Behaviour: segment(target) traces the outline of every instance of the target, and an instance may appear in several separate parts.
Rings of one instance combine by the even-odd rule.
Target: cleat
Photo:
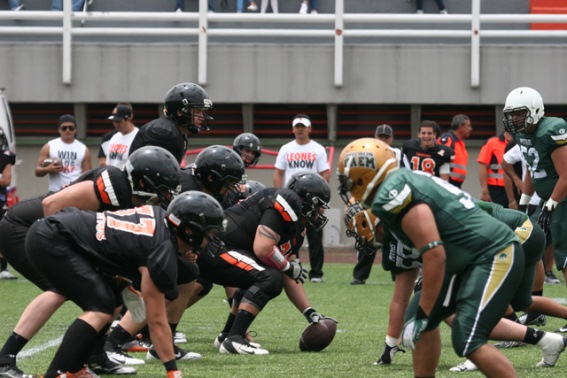
[[[375,362],[372,364],[375,366],[385,364],[391,364],[394,358],[395,354],[399,352],[404,353],[405,353],[405,350],[401,349],[397,346],[392,347],[388,346],[385,342],[385,347],[383,352],[379,359]]]
[[[323,281],[321,277],[312,277],[310,280],[311,283],[322,283]]]
[[[545,274],[544,283],[546,284],[550,284],[554,285],[562,283],[561,282],[554,274],[552,271],[546,271]]]
[[[121,349],[128,352],[146,352],[152,347],[152,343],[151,340],[147,339],[143,339],[135,338],[135,339],[123,345]]]
[[[349,284],[352,285],[365,285],[365,280],[355,279]]]
[[[502,342],[494,344],[495,347],[500,349],[504,349],[522,347],[526,345],[526,344],[522,342],[516,341],[504,341],[506,342]]]
[[[541,348],[543,356],[542,360],[535,367],[554,367],[561,353],[565,350],[565,346],[567,345],[567,340],[560,335],[551,333],[545,333],[544,337],[536,344]]]
[[[174,345],[174,353],[176,361],[187,361],[198,360],[202,358],[201,354],[184,350]],[[153,346],[148,351],[146,355],[146,360],[159,360],[159,357]]]
[[[226,339],[227,335],[226,333],[221,332],[217,337],[214,342],[214,344],[213,344],[216,349],[220,349],[223,342]],[[249,333],[246,334],[248,342],[251,346],[252,346],[256,348],[261,348],[261,344],[255,342],[248,339]]]
[[[528,326],[526,325],[545,326],[546,324],[546,316],[542,314],[539,314],[525,313],[520,316],[518,321],[522,324]]]
[[[18,278],[18,277],[14,275],[7,269],[0,272],[0,280],[13,280]]]
[[[99,376],[92,371],[87,367],[86,366],[79,370],[80,371],[74,373],[68,372],[59,374],[56,378],[99,378]]]
[[[237,354],[260,355],[268,355],[270,351],[254,346],[250,343],[243,337],[238,335],[233,336],[227,336],[220,346],[219,351],[222,354]]]
[[[32,375],[26,374],[16,366],[16,355],[7,355],[0,358],[0,378],[33,378],[36,376]]]
[[[136,374],[136,370],[134,368],[111,361],[106,353],[89,357],[88,368],[97,374],[108,375],[125,375]]]
[[[563,326],[555,331],[556,332],[563,333],[567,333],[567,324]]]
[[[174,336],[174,343],[176,344],[180,344],[187,343],[187,339],[185,334],[181,332],[176,332]]]
[[[109,359],[113,362],[123,365],[141,365],[145,364],[144,360],[136,358],[134,358],[130,356],[125,352],[121,350],[116,350],[111,352],[107,352]]]
[[[474,371],[478,370],[478,368],[473,362],[468,359],[462,363],[455,366],[449,369],[449,371],[456,372],[467,372]]]

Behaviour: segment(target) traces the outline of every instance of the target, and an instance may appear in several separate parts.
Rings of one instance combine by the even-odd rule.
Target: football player
[[[235,138],[233,142],[233,150],[237,152],[240,156],[245,164],[245,168],[254,167],[257,163],[262,153],[262,145],[260,139],[255,135],[251,133],[242,133]]]
[[[515,374],[513,366],[502,353],[487,342],[490,332],[499,321],[516,292],[523,273],[524,257],[515,234],[504,224],[496,220],[476,206],[469,196],[447,182],[423,172],[398,169],[394,153],[386,143],[370,138],[364,138],[352,142],[343,149],[339,158],[338,169],[341,184],[350,195],[374,213],[397,239],[409,247],[416,248],[422,259],[423,280],[421,294],[412,310],[406,312],[406,323],[402,331],[402,344],[413,350],[414,372],[415,376],[434,376],[440,354],[439,323],[452,314],[456,314],[452,329],[453,347],[457,354],[471,359],[485,375],[508,376]],[[484,296],[489,287],[492,295]],[[484,235],[492,235],[489,240]]]
[[[310,323],[319,321],[322,316],[311,306],[302,284],[305,277],[305,271],[296,257],[305,237],[305,227],[308,222],[316,229],[320,229],[329,221],[320,211],[327,208],[330,197],[330,189],[328,184],[320,175],[310,172],[300,172],[293,175],[287,188],[270,188],[257,192],[238,204],[225,210],[227,225],[226,231],[222,233],[222,238],[229,248],[233,248],[249,257],[263,266],[274,268],[283,272],[283,283],[287,296]],[[247,291],[239,290],[234,297],[231,312],[223,330],[214,343],[221,353],[256,354],[267,354],[266,350],[256,353],[258,348],[247,341],[245,337],[246,331],[260,309],[247,306],[252,290]]]
[[[519,206],[528,207],[534,191],[545,201],[538,219],[538,223],[546,233],[550,231],[554,249],[554,254],[557,269],[563,272],[564,277],[567,278],[567,225],[565,221],[567,214],[567,205],[565,201],[567,194],[567,140],[567,123],[563,118],[544,117],[544,106],[542,97],[535,89],[527,87],[522,87],[512,90],[507,96],[503,112],[504,116],[503,122],[506,129],[520,146],[521,151],[529,168],[525,176]]]
[[[418,137],[413,139],[407,140],[402,147],[402,152],[405,156],[409,164],[408,168],[415,171],[424,171],[448,181],[450,172],[451,164],[454,158],[454,153],[452,149],[444,145],[437,144],[436,141],[439,126],[436,122],[426,120],[421,122],[419,126]]]
[[[49,378],[66,377],[69,372],[75,376],[91,376],[84,365],[92,345],[112,320],[115,304],[119,291],[112,277],[119,276],[132,281],[139,281],[147,319],[154,346],[167,372],[167,378],[182,378],[181,372],[177,367],[173,348],[171,331],[167,323],[166,300],[175,298],[177,294],[178,257],[195,253],[206,247],[209,242],[222,243],[218,237],[224,223],[222,207],[215,199],[201,192],[190,191],[180,195],[171,202],[166,211],[158,206],[142,206],[131,209],[101,212],[81,211],[72,207],[34,223],[26,237],[26,251],[31,261],[56,290],[82,308],[84,312],[71,324],[44,377]]]
[[[178,84],[171,88],[166,95],[164,103],[164,117],[153,120],[142,126],[131,144],[130,153],[143,146],[151,145],[163,147],[174,155],[179,163],[183,160],[186,151],[187,135],[191,134],[197,134],[201,132],[210,130],[209,122],[214,119],[206,114],[214,106],[206,91],[199,85],[187,82]]]
[[[149,202],[167,205],[173,196],[179,189],[179,165],[174,157],[163,148],[147,146],[137,151],[130,156],[123,170],[113,167],[100,167],[84,173],[78,180],[60,191],[48,196],[41,196],[22,201],[10,208],[0,223],[0,250],[16,270],[44,291],[31,302],[23,313],[14,330],[0,351],[0,373],[10,374],[17,376],[24,374],[16,367],[16,356],[66,299],[37,269],[29,260],[25,252],[25,237],[32,224],[44,216],[51,215],[64,208],[72,206],[80,209],[98,211],[124,209]],[[106,359],[106,355],[101,348],[96,370],[100,372],[112,373],[131,372],[131,369],[125,369]]]

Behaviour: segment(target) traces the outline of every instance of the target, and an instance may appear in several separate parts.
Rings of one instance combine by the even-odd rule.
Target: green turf
[[[334,341],[325,351],[318,353],[301,353],[297,347],[300,334],[307,323],[303,316],[293,307],[284,294],[270,303],[250,328],[256,333],[256,340],[271,352],[269,356],[220,355],[211,343],[222,328],[228,312],[228,306],[223,301],[223,289],[216,287],[209,296],[187,312],[178,328],[187,334],[189,343],[183,345],[204,355],[201,361],[183,362],[177,364],[186,377],[403,377],[412,377],[411,353],[398,354],[392,366],[371,366],[382,351],[388,318],[388,307],[394,285],[377,264],[365,286],[351,286],[352,264],[326,264],[324,282],[320,284],[306,283],[307,294],[318,312],[339,319],[338,332]],[[11,331],[23,309],[39,291],[30,282],[21,279],[13,281],[0,281],[0,341],[4,341]],[[515,366],[519,377],[538,377],[559,376],[567,374],[567,357],[562,356],[557,366],[552,369],[534,367],[541,357],[539,349],[531,346],[504,351]],[[74,305],[68,302],[26,347],[24,351],[60,337],[73,319],[81,311]],[[447,370],[462,361],[451,349],[449,328],[442,325],[443,349],[437,377],[450,377],[462,374],[452,373]],[[19,359],[19,367],[29,373],[44,372],[56,348],[51,348],[30,357]],[[138,377],[165,377],[165,371],[160,363],[154,362],[138,368]],[[566,290],[563,285],[545,285],[545,294],[553,298],[564,297]],[[543,330],[553,330],[565,324],[565,320],[549,319]],[[480,373],[464,373],[465,377],[478,377]]]

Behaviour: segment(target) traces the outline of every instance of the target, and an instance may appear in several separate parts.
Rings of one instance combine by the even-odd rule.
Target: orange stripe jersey
[[[101,204],[99,211],[122,209],[132,207],[132,188],[128,178],[127,173],[118,168],[110,166],[106,166],[93,169],[81,175],[74,183],[90,180],[93,181],[93,185],[95,193]]]

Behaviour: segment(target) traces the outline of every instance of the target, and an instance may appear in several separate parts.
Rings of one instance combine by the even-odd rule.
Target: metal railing
[[[71,0],[63,0],[64,8],[63,12],[39,11],[13,12],[0,10],[0,20],[57,21],[62,21],[62,26],[0,26],[0,34],[23,35],[62,35],[63,83],[69,86],[72,82],[72,58],[73,36],[196,36],[198,40],[198,84],[207,85],[207,57],[209,37],[260,37],[283,38],[315,38],[334,40],[334,85],[340,88],[343,84],[343,49],[345,38],[414,38],[432,40],[441,38],[470,41],[470,84],[474,89],[480,85],[480,53],[481,39],[509,38],[527,40],[555,39],[567,39],[567,30],[540,30],[482,29],[480,25],[542,23],[567,23],[567,14],[481,14],[480,9],[481,0],[472,0],[472,14],[428,15],[406,14],[344,14],[344,0],[335,0],[335,13],[314,15],[276,14],[207,13],[207,0],[199,0],[199,12],[176,13],[172,12],[71,12]],[[88,21],[110,22],[123,21],[133,21],[153,24],[149,27],[134,27],[130,26],[112,27],[89,26]],[[216,25],[235,23],[245,25],[257,23],[269,23],[272,28],[223,28]],[[404,29],[380,28],[380,25],[434,25],[426,29]],[[440,30],[434,26],[438,24],[469,25],[471,29]],[[154,24],[165,21],[183,21],[183,27],[159,27]],[[350,29],[345,25],[376,24],[376,28]],[[328,25],[328,28],[315,29],[298,26],[303,25],[312,26],[316,24]],[[216,27],[209,27],[209,22],[214,22]],[[194,27],[187,24],[193,21]]]

